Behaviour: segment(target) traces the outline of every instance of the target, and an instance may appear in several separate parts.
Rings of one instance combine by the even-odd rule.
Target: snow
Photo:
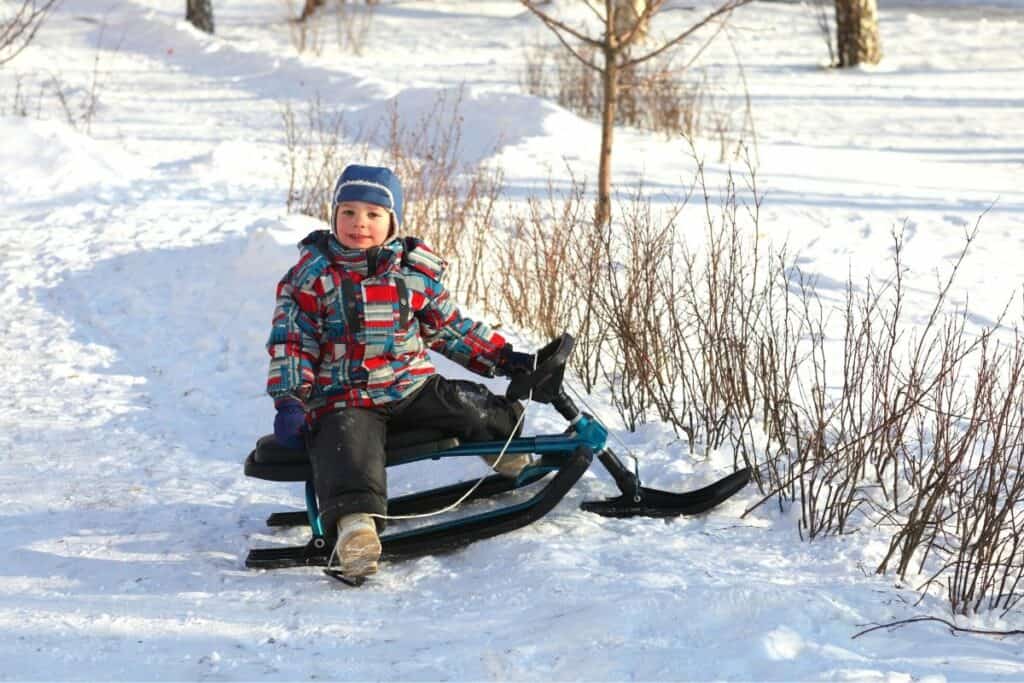
[[[947,616],[942,597],[873,573],[887,546],[877,530],[801,543],[791,511],[769,506],[739,518],[758,497],[749,489],[706,516],[670,521],[605,519],[578,510],[581,501],[613,494],[609,478],[597,467],[543,521],[451,554],[383,564],[381,573],[360,590],[346,589],[312,569],[253,572],[242,565],[248,548],[303,541],[303,531],[270,531],[262,523],[269,512],[301,507],[301,487],[246,479],[241,463],[257,437],[271,429],[273,406],[263,393],[273,285],[295,258],[294,243],[320,223],[284,212],[287,178],[279,111],[319,95],[354,123],[372,122],[396,102],[402,118],[424,113],[441,97],[460,96],[465,125],[463,160],[501,164],[510,198],[519,201],[570,166],[579,177],[596,175],[598,126],[519,90],[524,46],[547,35],[513,0],[394,0],[379,5],[360,56],[337,50],[332,23],[323,25],[319,53],[294,51],[280,0],[219,0],[216,37],[205,36],[183,22],[180,2],[78,0],[61,4],[30,48],[0,71],[0,319],[4,406],[0,414],[0,537],[5,540],[0,582],[0,678],[26,680],[554,679],[559,680],[1019,680],[1024,677],[1024,646],[1019,639],[950,634],[937,623],[850,637],[871,625],[924,614]],[[826,285],[853,274],[887,273],[891,228],[904,226],[915,303],[927,311],[936,271],[946,273],[968,227],[985,215],[954,295],[981,325],[1000,311],[1024,279],[1023,8],[1019,2],[881,1],[884,63],[843,73],[819,68],[827,56],[811,10],[798,4],[759,3],[737,13],[734,43],[743,61],[756,123],[762,233],[800,248],[800,267]],[[639,181],[667,202],[680,195],[695,166],[685,142],[624,128],[617,133],[615,175],[626,189]],[[731,456],[693,456],[665,424],[614,434],[640,456],[645,483],[677,491],[696,487],[730,471]],[[99,106],[88,133],[69,125],[52,97],[40,117],[13,115],[15,84],[57,77],[74,97],[87,92],[97,72]],[[479,462],[417,464],[389,474],[396,493],[484,473]],[[735,79],[733,52],[721,41],[704,57],[711,72]],[[1024,628],[1021,613],[977,615],[965,625],[996,629]],[[527,433],[562,431],[550,408],[529,406]],[[729,165],[717,162],[716,140],[703,141],[710,187],[723,184]],[[600,396],[587,400],[616,427],[613,410]],[[519,346],[536,339],[526,330],[508,330]]]
[[[85,191],[92,187],[99,189],[124,187],[147,170],[138,160],[114,148],[102,144],[60,122],[25,119],[6,119],[1,123],[3,139],[7,141],[4,157],[10,168],[19,168],[19,174],[4,176],[0,189],[5,195],[23,200],[42,200],[53,196]]]

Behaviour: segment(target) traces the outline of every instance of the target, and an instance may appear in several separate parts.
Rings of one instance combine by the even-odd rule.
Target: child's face
[[[390,213],[384,208],[378,205],[359,201],[349,201],[339,204],[336,215],[335,235],[345,248],[363,250],[382,245],[388,237],[390,225]]]

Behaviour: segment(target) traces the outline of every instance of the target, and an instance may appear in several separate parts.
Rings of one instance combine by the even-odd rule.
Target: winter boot
[[[338,539],[331,560],[331,568],[336,569],[347,578],[359,578],[375,573],[382,549],[373,518],[364,513],[353,513],[342,517],[338,523]]]
[[[503,476],[511,479],[516,478],[521,472],[525,468],[533,463],[533,459],[531,455],[527,454],[505,454],[498,459],[500,456],[480,456],[494,471]]]

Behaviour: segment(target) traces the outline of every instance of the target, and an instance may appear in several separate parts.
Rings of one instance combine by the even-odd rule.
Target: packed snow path
[[[590,473],[553,513],[530,528],[444,556],[385,564],[378,579],[349,591],[312,569],[258,573],[241,565],[249,545],[299,542],[303,531],[271,533],[262,524],[268,512],[301,506],[300,488],[245,479],[240,464],[256,438],[270,429],[273,409],[263,393],[266,336],[274,283],[295,258],[292,246],[316,222],[283,215],[285,177],[279,108],[328,92],[357,119],[374,117],[394,94],[411,117],[437,93],[468,84],[469,157],[494,144],[483,122],[500,121],[504,143],[498,157],[514,192],[535,186],[566,160],[593,175],[595,125],[518,92],[516,65],[540,29],[510,1],[400,2],[381,6],[364,56],[295,56],[276,0],[227,0],[217,3],[218,36],[196,34],[163,2],[78,0],[57,11],[32,48],[0,73],[8,98],[17,73],[51,73],[80,89],[88,86],[96,44],[102,44],[100,107],[88,136],[52,118],[0,117],[0,350],[6,401],[0,417],[0,532],[6,543],[0,582],[0,679],[762,679],[1021,679],[1024,648],[1019,641],[948,635],[940,625],[927,625],[851,640],[865,626],[924,613],[944,615],[944,606],[873,574],[883,541],[871,533],[799,543],[790,515],[768,506],[743,521],[738,516],[756,498],[753,491],[704,518],[671,521],[603,519],[577,510],[580,501],[614,493],[605,476]],[[841,284],[849,271],[870,272],[888,257],[890,227],[907,223],[910,265],[926,270],[956,252],[965,227],[995,201],[962,281],[979,322],[993,317],[1024,276],[1024,153],[1019,124],[1024,97],[1023,15],[1006,9],[988,18],[883,9],[887,60],[880,68],[840,75],[815,68],[823,58],[812,17],[798,7],[763,4],[749,8],[742,48],[758,119],[764,208],[761,229],[802,245],[802,267]],[[650,425],[621,437],[640,455],[646,482],[665,489],[691,489],[730,469],[731,458],[693,458],[664,425]],[[615,169],[625,183],[643,177],[656,192],[673,193],[693,171],[684,144],[637,131],[621,132]],[[427,464],[392,473],[392,488],[405,492],[483,472],[481,465]],[[551,411],[534,406],[527,431],[562,430]],[[1019,616],[978,618],[972,626],[1022,628]],[[726,169],[711,163],[711,182],[720,182]]]

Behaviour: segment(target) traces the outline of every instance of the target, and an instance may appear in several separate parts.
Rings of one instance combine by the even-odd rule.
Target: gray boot
[[[527,454],[504,454],[499,460],[499,456],[481,456],[484,461],[496,472],[510,479],[515,478],[519,475],[522,470],[533,463],[533,459],[531,455]]]
[[[328,567],[337,570],[347,578],[360,578],[376,572],[382,549],[373,518],[365,513],[353,513],[342,517],[338,522],[338,539]]]

